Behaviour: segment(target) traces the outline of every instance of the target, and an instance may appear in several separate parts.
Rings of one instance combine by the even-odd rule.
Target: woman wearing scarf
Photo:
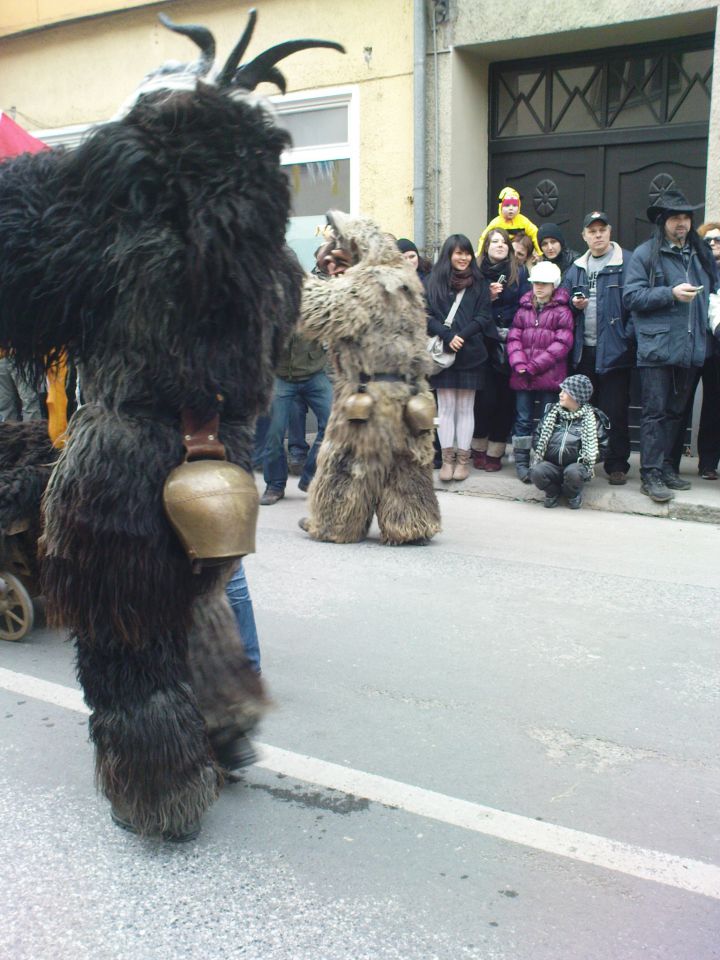
[[[443,354],[454,354],[453,364],[430,378],[430,385],[437,390],[439,423],[438,432],[443,461],[439,476],[441,481],[464,480],[468,478],[474,422],[473,412],[475,392],[486,388],[489,372],[489,360],[484,338],[497,336],[491,316],[489,287],[483,278],[475,260],[472,245],[466,236],[454,233],[444,242],[438,261],[433,268],[427,283],[428,315],[427,332],[430,337],[438,337],[443,341]],[[454,310],[450,325],[445,323]]]
[[[492,318],[497,329],[498,342],[489,344],[491,352],[491,367],[486,390],[476,393],[474,409],[475,428],[472,443],[474,467],[490,472],[499,471],[515,416],[515,393],[509,386],[510,368],[506,360],[505,343],[521,296],[530,290],[526,269],[517,263],[510,237],[504,229],[496,228],[487,233],[479,257],[480,271],[490,289]]]
[[[578,374],[566,378],[560,385],[559,402],[547,406],[533,438],[533,459],[537,462],[530,468],[530,478],[537,488],[545,492],[544,506],[550,508],[557,507],[561,493],[567,497],[568,507],[578,510],[582,504],[584,486],[594,475],[594,465],[607,454],[609,422],[605,414],[591,406],[589,402],[593,391],[592,383],[586,375]]]

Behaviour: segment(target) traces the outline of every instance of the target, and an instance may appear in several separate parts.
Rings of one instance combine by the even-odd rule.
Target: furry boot
[[[442,448],[442,454],[443,464],[439,473],[439,481],[448,482],[452,480],[456,458],[456,454],[454,448]]]
[[[484,468],[486,472],[496,472],[502,469],[502,458],[505,453],[505,442],[491,441],[488,445],[486,460]]]
[[[458,450],[457,455],[457,461],[453,472],[452,479],[458,481],[463,481],[468,478],[470,471],[469,466],[471,451],[469,450]]]
[[[530,478],[529,474],[530,468],[530,453],[532,438],[531,436],[522,436],[518,437],[513,437],[513,446],[515,461],[516,472],[518,479],[525,483],[530,483]]]
[[[473,438],[471,445],[471,453],[474,467],[479,470],[484,470],[485,468],[488,446],[488,440],[486,436],[485,438]]]

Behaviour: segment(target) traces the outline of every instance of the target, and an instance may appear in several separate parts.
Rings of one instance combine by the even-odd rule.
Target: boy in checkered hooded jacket
[[[530,478],[537,488],[545,492],[544,506],[550,508],[558,505],[561,493],[567,497],[568,507],[578,509],[582,504],[584,486],[594,475],[594,464],[606,457],[610,424],[605,414],[589,403],[593,390],[589,377],[579,374],[566,378],[560,385],[559,401],[554,404],[548,404],[533,436]]]

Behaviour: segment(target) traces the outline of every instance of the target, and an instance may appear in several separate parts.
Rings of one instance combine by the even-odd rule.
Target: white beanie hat
[[[548,283],[552,283],[555,289],[558,287],[561,281],[561,272],[557,265],[548,261],[541,261],[532,267],[529,277],[530,282]]]

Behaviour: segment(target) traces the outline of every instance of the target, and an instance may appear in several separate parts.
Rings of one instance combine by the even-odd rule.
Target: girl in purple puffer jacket
[[[511,368],[510,387],[516,391],[516,404],[517,412],[513,444],[517,476],[524,482],[529,483],[529,463],[532,432],[534,401],[539,399],[541,413],[547,403],[554,403],[560,384],[567,375],[567,358],[572,348],[574,324],[567,290],[558,289],[562,275],[555,264],[544,261],[533,266],[529,278],[534,289],[522,296],[507,337],[507,358]]]

